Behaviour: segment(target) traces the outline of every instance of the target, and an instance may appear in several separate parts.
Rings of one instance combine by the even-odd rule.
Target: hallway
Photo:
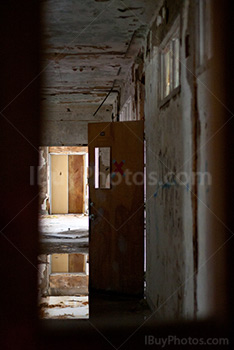
[[[53,178],[57,186],[67,186],[70,180],[66,176],[69,165],[66,154],[76,146],[77,151],[88,146],[89,163],[87,173],[83,175],[89,189],[89,206],[86,202],[90,217],[90,289],[143,295],[146,279],[146,298],[151,310],[158,310],[158,318],[189,320],[199,317],[212,317],[213,313],[224,308],[224,304],[215,301],[225,284],[225,261],[221,256],[206,263],[226,240],[226,234],[222,228],[223,214],[217,215],[221,221],[216,220],[216,204],[213,193],[218,176],[215,161],[212,157],[213,151],[221,152],[211,138],[224,124],[220,112],[222,108],[216,97],[222,98],[222,91],[215,91],[213,74],[215,70],[212,9],[211,0],[197,1],[151,1],[139,0],[126,4],[115,1],[75,1],[70,4],[63,0],[51,0],[43,3],[42,10],[44,16],[42,62],[44,68],[42,90],[41,140],[41,177],[43,193],[40,198],[42,205],[46,202],[52,213],[59,200],[66,210],[69,189],[65,190],[53,204]],[[51,251],[83,251],[87,248],[85,236],[80,237],[75,248],[68,238],[60,240],[47,234],[40,244],[44,251],[45,243]],[[146,216],[146,255],[144,251],[144,207]],[[89,23],[93,15],[94,21],[82,35],[76,34]],[[212,124],[209,117],[217,113],[216,124]],[[211,297],[209,287],[219,282]],[[82,13],[82,23],[77,20],[77,13]],[[54,158],[61,160],[61,164],[52,162]],[[146,271],[144,276],[144,258],[146,258]]]
[[[1,191],[0,263],[1,287],[1,348],[25,350],[94,348],[112,350],[162,347],[162,340],[180,348],[182,339],[186,340],[185,348],[189,348],[190,336],[199,348],[208,345],[208,338],[215,347],[232,343],[234,276],[232,271],[233,245],[233,158],[234,101],[233,97],[234,59],[230,46],[233,33],[233,1],[205,0],[61,0],[22,1],[10,0],[0,4],[0,25],[1,41],[0,70],[2,91],[0,95]]]

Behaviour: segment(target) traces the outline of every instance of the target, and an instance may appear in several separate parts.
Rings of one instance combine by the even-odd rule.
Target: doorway
[[[86,147],[49,147],[50,196],[50,214],[86,213],[88,203],[87,196],[88,192],[87,185],[87,166],[88,152]]]

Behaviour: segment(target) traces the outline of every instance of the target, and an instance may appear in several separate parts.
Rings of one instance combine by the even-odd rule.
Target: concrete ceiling
[[[135,58],[155,12],[161,1],[151,0],[43,0],[42,7],[44,23],[43,40],[43,60],[44,76],[42,93],[45,104],[78,103],[82,105],[92,103],[96,105],[101,103],[115,82],[115,89],[119,88]],[[106,103],[111,104],[115,96],[111,93]]]

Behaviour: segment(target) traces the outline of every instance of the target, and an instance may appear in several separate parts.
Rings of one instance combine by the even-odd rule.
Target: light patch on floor
[[[49,233],[66,233],[64,232],[71,233],[77,233],[85,231],[88,231],[88,216],[86,216],[82,214],[61,214],[59,215],[40,215],[39,220],[39,231],[44,234]]]
[[[40,251],[42,254],[65,253],[88,253],[89,239],[89,220],[88,216],[80,214],[63,214],[59,215],[40,215],[39,218],[40,246]]]
[[[51,296],[49,297],[41,297],[39,305],[39,314],[40,318],[45,319],[89,319],[89,303],[88,296]]]

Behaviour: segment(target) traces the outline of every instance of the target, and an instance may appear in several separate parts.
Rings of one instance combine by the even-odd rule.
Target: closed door
[[[84,195],[85,197],[84,188],[84,155],[51,155],[51,214],[84,213]]]

